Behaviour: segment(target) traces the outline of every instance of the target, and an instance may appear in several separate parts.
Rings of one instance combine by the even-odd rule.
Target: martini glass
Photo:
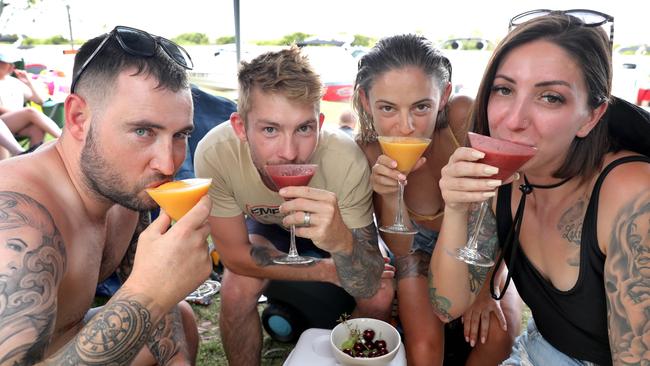
[[[397,162],[397,169],[406,176],[411,170],[431,142],[429,138],[378,136],[378,139],[383,153]],[[398,184],[399,190],[397,198],[397,211],[393,225],[380,227],[379,229],[384,232],[396,234],[415,234],[418,232],[408,228],[404,223],[402,214],[403,206],[404,182],[398,179]]]
[[[291,186],[304,186],[308,185],[318,166],[314,164],[280,164],[278,165],[266,165],[265,170],[272,180],[278,190],[284,187]],[[295,239],[295,225],[290,225],[290,244],[289,253],[285,256],[273,259],[273,262],[277,264],[308,264],[314,261],[315,258],[300,256],[297,251]]]
[[[207,194],[212,181],[212,179],[194,178],[169,182],[154,188],[146,189],[146,191],[152,198],[174,221],[178,221],[183,216],[193,207],[197,204],[202,197]],[[215,250],[211,250],[210,254],[215,265],[218,264],[219,258],[218,254]]]
[[[476,162],[496,167],[500,170],[489,179],[505,180],[511,176],[530,159],[536,154],[537,148],[531,147],[470,132],[468,134],[471,147],[482,152],[486,155]],[[455,253],[451,253],[454,257],[467,263],[483,267],[489,267],[494,265],[494,260],[488,256],[478,251],[478,239],[481,226],[489,205],[487,200],[481,203],[478,218],[471,237],[468,241],[465,247],[457,249]]]

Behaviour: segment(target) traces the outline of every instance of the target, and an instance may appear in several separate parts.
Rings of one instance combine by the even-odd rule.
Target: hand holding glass
[[[303,186],[308,185],[318,166],[314,164],[280,164],[278,165],[266,165],[265,169],[267,173],[273,181],[278,191],[283,187],[292,186]],[[273,259],[273,262],[277,264],[307,264],[313,262],[314,258],[302,256],[298,255],[295,239],[295,225],[290,225],[290,245],[289,252],[286,256]]]
[[[503,181],[511,176],[530,159],[538,152],[536,148],[469,132],[468,135],[471,147],[484,153],[484,157],[476,162],[489,165],[499,168],[499,173],[488,178]],[[488,256],[478,251],[478,239],[481,225],[489,205],[487,200],[480,203],[479,215],[474,228],[472,234],[465,247],[457,249],[456,253],[449,253],[456,258],[470,264],[485,267],[489,267],[494,265],[494,260]]]
[[[146,189],[146,191],[159,206],[175,221],[180,220],[190,209],[196,205],[203,196],[207,194],[212,181],[212,179],[194,178],[169,182],[154,188]],[[217,251],[211,251],[211,256],[215,265],[218,264],[219,258]]]
[[[397,169],[406,176],[410,172],[432,140],[427,138],[403,137],[379,136],[378,139],[383,153],[397,162]],[[393,225],[380,227],[380,230],[388,233],[399,234],[415,234],[418,232],[408,228],[404,223],[402,212],[403,208],[404,182],[398,179],[397,211]]]

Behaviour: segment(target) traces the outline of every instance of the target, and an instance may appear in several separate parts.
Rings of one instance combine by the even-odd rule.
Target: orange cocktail
[[[173,220],[177,221],[188,212],[191,208],[195,206],[202,197],[206,195],[211,184],[212,179],[193,178],[165,183],[155,188],[145,190]],[[214,264],[217,265],[219,260],[219,255],[214,249],[210,253]]]
[[[427,138],[405,137],[399,137],[379,136],[379,142],[383,152],[392,159],[397,162],[397,170],[405,174],[408,174],[428,146],[431,140]]]
[[[172,219],[177,221],[193,207],[197,204],[200,199],[207,193],[211,183],[211,179],[193,178],[165,183],[155,188],[147,189],[147,193],[159,204]]]
[[[383,153],[397,162],[397,170],[405,175],[409,173],[430,144],[431,139],[414,137],[388,136],[379,136],[378,139]],[[384,232],[396,234],[401,234],[412,235],[418,233],[404,224],[404,220],[402,214],[403,207],[404,181],[398,179],[397,209],[395,219],[393,224],[388,226],[381,226],[379,229]]]

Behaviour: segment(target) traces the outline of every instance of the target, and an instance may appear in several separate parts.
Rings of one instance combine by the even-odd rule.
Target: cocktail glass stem
[[[412,235],[418,233],[413,230],[408,228],[404,223],[403,218],[403,205],[404,187],[405,189],[404,181],[398,179],[397,211],[395,217],[394,223],[389,226],[384,226],[380,227],[380,230],[388,233],[399,234],[407,234]]]
[[[465,247],[457,249],[456,253],[451,253],[454,257],[467,263],[483,267],[490,267],[494,265],[494,260],[488,256],[483,254],[478,251],[478,240],[480,233],[482,222],[487,212],[489,206],[488,201],[483,201],[480,206],[479,210],[479,214],[473,230],[472,234]]]
[[[288,254],[288,257],[292,257],[294,258],[299,256],[298,253],[296,246],[295,233],[295,225],[292,224],[290,227],[290,246]]]
[[[290,236],[289,251],[287,255],[273,259],[273,262],[277,264],[308,264],[314,262],[315,258],[300,256],[298,253],[296,245],[295,232],[295,225],[292,224],[290,227]]]

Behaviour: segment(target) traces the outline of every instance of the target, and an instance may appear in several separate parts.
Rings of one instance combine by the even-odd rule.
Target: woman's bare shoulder
[[[467,133],[470,129],[470,116],[474,101],[474,99],[465,95],[458,95],[450,98],[448,110],[448,117],[449,125],[460,144],[464,145]]]

